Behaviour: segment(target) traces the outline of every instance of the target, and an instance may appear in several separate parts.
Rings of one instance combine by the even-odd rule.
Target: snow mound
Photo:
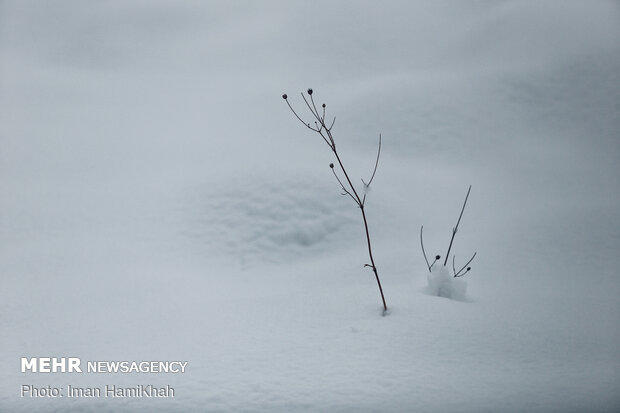
[[[235,189],[224,188],[201,191],[189,202],[189,218],[184,224],[183,234],[196,246],[201,250],[201,254],[223,254],[243,263],[260,261],[271,262],[285,262],[295,257],[312,255],[340,248],[343,243],[343,234],[354,226],[353,208],[343,204],[336,189],[306,182],[260,183],[253,182],[234,186]]]
[[[467,282],[461,278],[455,278],[445,266],[437,266],[427,275],[428,282],[428,286],[427,290],[429,294],[452,299],[462,301],[466,299]]]

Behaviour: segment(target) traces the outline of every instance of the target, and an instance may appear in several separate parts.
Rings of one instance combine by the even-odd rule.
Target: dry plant
[[[335,116],[329,125],[326,122],[326,104],[322,103],[320,111],[316,105],[313,96],[313,89],[307,89],[307,97],[302,91],[301,95],[305,104],[313,117],[312,123],[304,121],[293,108],[289,102],[287,94],[283,94],[282,97],[285,101],[294,115],[305,127],[318,134],[329,147],[335,156],[337,166],[330,162],[329,166],[342,189],[342,195],[350,197],[360,210],[364,225],[370,263],[365,264],[364,267],[370,267],[375,276],[381,296],[383,307],[383,314],[385,315],[387,311],[387,307],[383,291],[375,262],[373,256],[371,242],[365,208],[366,195],[376,173],[378,165],[381,149],[381,135],[379,135],[379,142],[376,160],[372,174],[368,182],[362,181],[364,192],[363,196],[360,196],[358,191],[353,184],[344,166],[337,148],[332,132],[336,120]],[[337,170],[339,170],[344,179],[341,179]]]
[[[445,258],[443,263],[444,267],[446,266],[449,258],[450,252],[452,248],[455,236],[458,230],[459,225],[465,209],[471,189],[471,185],[470,185],[458,219],[455,227],[453,227],[452,234]],[[466,264],[457,271],[455,265],[455,254],[452,258],[453,278],[461,277],[468,273],[471,269],[469,265],[474,259],[477,253],[476,251]],[[420,230],[420,241],[422,250],[429,272],[432,272],[432,268],[435,264],[435,263],[441,259],[441,255],[436,255],[434,261],[429,264],[425,250],[423,240],[423,224]]]

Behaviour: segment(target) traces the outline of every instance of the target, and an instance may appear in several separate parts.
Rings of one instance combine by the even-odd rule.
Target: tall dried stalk
[[[377,170],[381,149],[381,135],[379,135],[379,142],[376,161],[372,174],[368,182],[362,181],[365,191],[361,197],[352,182],[345,168],[338,152],[332,132],[335,122],[335,116],[329,126],[325,123],[326,117],[326,106],[323,102],[320,112],[316,105],[313,96],[313,90],[308,88],[307,92],[308,98],[302,91],[301,95],[309,111],[314,119],[312,123],[304,121],[293,108],[289,102],[287,94],[281,95],[296,118],[306,127],[312,131],[320,135],[323,140],[329,147],[335,156],[338,168],[344,178],[344,183],[338,175],[335,168],[334,163],[330,163],[330,167],[343,192],[342,195],[349,196],[359,208],[361,212],[364,225],[368,252],[370,263],[364,265],[371,268],[375,276],[381,296],[383,307],[383,314],[385,315],[387,311],[387,307],[382,287],[373,255],[371,241],[365,209],[366,193],[375,176]]]

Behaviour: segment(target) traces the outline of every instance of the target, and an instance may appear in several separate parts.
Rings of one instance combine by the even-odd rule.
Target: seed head
[[[310,87],[307,91],[308,95],[312,95],[313,93],[312,87],[311,89]]]
[[[471,269],[471,267],[467,267],[467,271],[470,271]]]
[[[322,107],[325,108],[326,106],[325,102],[324,104],[323,102]]]
[[[288,94],[283,94],[282,97],[285,101],[286,100],[288,96],[286,95]]]
[[[437,260],[439,260],[441,258],[440,255],[436,255],[435,258]]]
[[[334,168],[334,164],[332,163],[329,164],[330,168],[334,169],[332,168]]]

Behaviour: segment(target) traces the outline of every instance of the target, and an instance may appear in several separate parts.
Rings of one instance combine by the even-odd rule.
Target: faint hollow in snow
[[[190,219],[184,223],[184,234],[193,244],[206,253],[218,252],[243,263],[250,261],[280,262],[295,256],[301,256],[320,253],[337,247],[339,234],[353,226],[353,218],[330,197],[325,196],[326,189],[312,183],[283,183],[249,183],[238,185],[233,189],[215,189],[203,191],[188,202],[189,214]]]

